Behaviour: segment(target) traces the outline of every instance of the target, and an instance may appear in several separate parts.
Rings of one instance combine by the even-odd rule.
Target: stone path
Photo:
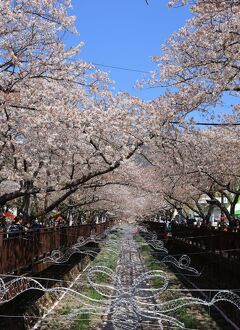
[[[136,279],[145,272],[143,261],[140,253],[138,244],[133,237],[134,231],[131,227],[125,230],[124,235],[121,242],[121,249],[119,254],[117,266],[116,270],[116,274],[118,274],[121,283],[116,283],[116,288],[121,292],[121,296],[118,303],[114,302],[114,303],[110,309],[111,313],[105,321],[105,325],[103,326],[102,330],[130,330],[137,329],[138,326],[141,326],[141,329],[147,329],[148,327],[143,327],[143,323],[147,321],[139,317],[134,311],[133,306],[134,304],[131,292],[131,289]],[[148,288],[148,283],[144,283],[140,286],[143,288]],[[147,294],[145,292],[145,297]]]

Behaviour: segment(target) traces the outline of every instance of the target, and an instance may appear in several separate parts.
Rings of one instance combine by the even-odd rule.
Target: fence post
[[[2,229],[0,229],[0,272],[3,273],[3,240],[4,234]]]
[[[0,248],[4,247],[3,246],[3,237],[4,233],[2,229],[0,229]]]

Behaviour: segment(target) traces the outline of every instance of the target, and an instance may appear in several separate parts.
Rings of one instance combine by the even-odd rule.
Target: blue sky
[[[66,42],[68,45],[82,41],[86,44],[81,51],[80,58],[89,62],[112,66],[146,71],[148,72],[156,68],[156,64],[151,61],[151,56],[158,55],[161,53],[161,47],[166,41],[171,34],[179,29],[191,15],[187,7],[172,8],[168,8],[167,4],[168,0],[148,0],[149,4],[148,6],[144,0],[72,0],[72,4],[73,8],[71,14],[76,16],[76,27],[80,34],[79,36],[72,35],[67,37]],[[99,68],[108,72],[111,79],[115,81],[115,91],[126,91],[147,101],[152,99],[164,93],[164,89],[158,88],[150,88],[146,87],[141,90],[134,88],[136,81],[140,80],[144,77],[144,73],[113,69],[99,66]],[[224,106],[219,106],[215,109],[217,114],[231,112],[230,104],[238,102],[237,98],[226,95],[223,97]],[[199,121],[208,121],[208,117],[204,119],[199,113],[192,113],[193,117]]]
[[[167,7],[167,0],[149,0],[149,7],[144,0],[72,0],[73,9],[71,13],[77,17],[76,26],[81,36],[70,36],[66,42],[70,43],[81,40],[84,41],[85,45],[80,55],[81,58],[87,61],[95,63],[146,71],[152,70],[156,67],[151,60],[151,56],[159,55],[161,50],[161,46],[173,32],[181,27],[190,15],[188,9],[184,7],[176,9],[171,9]],[[153,89],[145,88],[141,90],[134,88],[135,81],[143,79],[143,73],[99,67],[104,70],[110,71],[109,75],[115,82],[115,87],[116,91],[126,91],[145,100],[149,100],[164,92],[160,89]]]

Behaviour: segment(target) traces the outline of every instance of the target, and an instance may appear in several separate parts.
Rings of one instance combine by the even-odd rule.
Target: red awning
[[[6,217],[14,219],[14,218],[17,216],[12,213],[10,212],[5,212],[2,214],[5,218]]]

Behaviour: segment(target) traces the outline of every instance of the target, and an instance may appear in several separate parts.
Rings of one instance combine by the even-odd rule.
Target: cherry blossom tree
[[[157,137],[154,145],[144,150],[144,156],[150,166],[160,170],[159,177],[162,181],[164,198],[174,207],[183,205],[199,214],[203,218],[209,219],[210,213],[198,202],[202,194],[207,195],[221,210],[229,219],[234,213],[234,209],[239,197],[239,189],[237,140],[239,136],[239,130],[235,127],[210,129],[203,131],[193,130],[184,124],[185,115],[194,111],[207,111],[218,104],[226,93],[232,96],[239,96],[240,67],[239,69],[240,14],[238,1],[208,1],[169,1],[170,6],[188,5],[193,15],[180,30],[172,35],[163,47],[161,55],[152,57],[158,65],[158,69],[151,73],[151,78],[147,83],[152,87],[166,87],[166,92],[155,101],[160,103],[163,111],[170,113],[175,119],[175,123],[182,122],[182,127],[172,127],[170,137],[161,133],[161,138]],[[239,121],[239,103],[233,106],[234,115],[225,116],[225,120],[234,124]],[[217,199],[220,194],[228,199],[230,206],[230,211]]]
[[[90,64],[74,58],[80,53],[82,43],[68,49],[64,44],[64,35],[71,32],[75,34],[74,17],[69,16],[70,1],[57,0],[39,1],[9,0],[0,3],[0,54],[0,116],[1,120],[0,135],[0,206],[8,203],[17,205],[25,218],[42,217],[61,205],[66,210],[76,207],[86,210],[109,210],[122,218],[148,217],[162,209],[176,207],[180,204],[197,212],[201,217],[206,217],[206,211],[198,202],[202,194],[206,194],[229,218],[234,212],[234,208],[240,194],[239,185],[239,158],[237,154],[239,131],[236,127],[198,131],[184,125],[176,127],[175,122],[183,122],[186,115],[195,110],[204,110],[219,101],[224,93],[239,94],[239,9],[235,2],[195,1],[190,4],[194,15],[180,31],[171,36],[161,56],[154,58],[161,71],[152,74],[150,85],[167,87],[166,93],[155,100],[145,102],[126,93],[112,94],[109,86],[111,82],[106,73],[100,71]],[[226,195],[231,206],[230,213],[216,198],[219,193]],[[239,107],[235,106],[235,113],[230,119],[234,124],[239,116]]]
[[[29,209],[29,197],[45,194],[45,205],[44,212],[48,212],[78,189],[78,186],[94,177],[108,172],[119,166],[123,157],[130,157],[142,142],[140,138],[133,135],[137,130],[133,124],[133,119],[144,103],[127,95],[112,96],[107,90],[109,80],[106,74],[83,62],[74,60],[74,56],[79,53],[82,43],[67,50],[61,37],[68,31],[76,32],[73,25],[74,19],[67,14],[70,1],[8,1],[0,3],[1,26],[0,55],[0,89],[1,117],[0,172],[1,192],[0,201],[1,205],[17,198],[23,198],[22,209]],[[55,193],[55,202],[47,203],[51,192]]]
[[[148,161],[148,164],[158,173],[162,188],[162,192],[166,201],[175,208],[183,207],[186,211],[191,210],[197,214],[208,222],[211,214],[211,209],[214,205],[218,206],[223,214],[229,219],[234,215],[234,210],[239,198],[239,171],[238,142],[239,130],[235,127],[224,127],[215,129],[201,130],[196,131],[191,129],[179,132],[176,139],[176,130],[172,139],[174,143],[165,143],[164,152],[162,147],[158,152],[156,148],[145,150],[145,157]],[[212,201],[209,208],[206,204],[201,204],[200,200],[203,195]],[[229,209],[219,200],[220,195],[226,197],[228,201]]]
[[[139,133],[133,122],[136,113],[143,102],[129,96],[127,102],[127,94],[110,97],[108,106],[106,100],[107,95],[105,94],[104,112],[96,101],[88,98],[87,105],[92,104],[91,111],[82,108],[80,112],[78,108],[72,109],[63,108],[50,112],[46,111],[45,116],[40,115],[36,126],[30,123],[33,119],[28,115],[23,137],[19,140],[15,139],[15,162],[10,158],[9,162],[4,158],[6,173],[5,182],[9,177],[9,169],[12,161],[12,175],[11,182],[19,182],[21,187],[11,192],[7,192],[0,197],[2,203],[21,196],[32,195],[43,192],[49,193],[58,191],[62,194],[52,205],[47,207],[47,213],[60,202],[76,191],[80,185],[99,175],[106,173],[118,167],[123,159],[129,158],[142,143],[142,136],[143,132]],[[32,185],[27,187],[20,183],[24,177]],[[2,175],[5,173],[3,168]]]
[[[194,110],[205,110],[209,108],[209,105],[214,106],[220,101],[223,94],[227,93],[235,96],[239,95],[240,88],[239,81],[240,70],[239,66],[240,20],[240,13],[238,1],[220,1],[216,0],[212,1],[205,0],[203,1],[190,1],[190,7],[193,17],[186,22],[185,26],[171,36],[163,47],[161,56],[154,56],[153,59],[158,65],[158,71],[152,73],[152,77],[149,82],[152,87],[174,87],[173,97],[178,108],[190,112]],[[170,5],[179,4],[185,4],[189,1],[171,1]]]

